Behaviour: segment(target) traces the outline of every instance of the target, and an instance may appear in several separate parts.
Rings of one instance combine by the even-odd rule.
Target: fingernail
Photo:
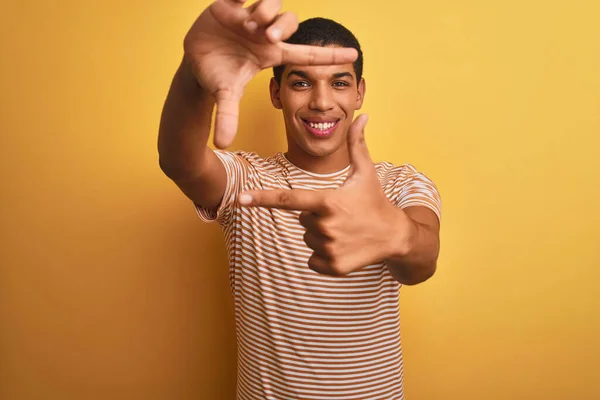
[[[281,29],[277,28],[273,28],[270,32],[271,37],[275,40],[279,40],[281,38],[282,34],[282,33]]]
[[[246,22],[246,27],[248,30],[248,31],[252,33],[256,31],[258,27],[258,26],[257,22],[251,20]]]
[[[238,199],[240,204],[243,205],[250,205],[252,201],[252,197],[248,194],[241,194]]]

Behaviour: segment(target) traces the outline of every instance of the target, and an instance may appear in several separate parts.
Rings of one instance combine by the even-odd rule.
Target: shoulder
[[[395,165],[388,162],[375,163],[375,167],[383,189],[386,195],[397,207],[404,208],[415,206],[422,206],[431,209],[441,221],[441,213],[442,205],[441,196],[436,185],[433,180],[424,173],[411,164]]]
[[[233,151],[225,150],[214,150],[217,155],[226,166],[236,167],[258,176],[268,176],[272,177],[283,176],[287,176],[289,172],[281,153],[277,153],[271,156],[263,157],[256,153],[251,151],[237,150]],[[227,171],[232,173],[235,171]]]
[[[239,163],[240,162],[246,163],[250,165],[259,165],[263,163],[264,159],[254,152],[250,152],[241,150],[222,150],[218,149],[212,151],[223,161],[235,162]]]
[[[390,162],[384,161],[374,164],[374,165],[382,185],[385,187],[389,185],[396,185],[410,182],[415,180],[422,179],[433,182],[424,173],[420,171],[412,164],[406,164],[396,165]]]

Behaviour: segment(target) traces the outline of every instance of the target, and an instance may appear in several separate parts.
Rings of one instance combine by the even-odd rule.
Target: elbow
[[[164,159],[164,157],[159,156],[159,160],[158,161],[159,167],[164,174],[168,177],[172,179],[176,174],[176,169],[172,163],[170,163]]]
[[[409,270],[405,270],[401,277],[396,275],[398,274],[393,274],[400,283],[407,286],[414,286],[424,282],[428,280],[433,277],[436,271],[437,267],[437,263],[434,263],[423,266],[416,268],[412,268]]]
[[[167,177],[175,182],[184,182],[198,179],[206,176],[207,168],[203,166],[204,160],[200,160],[195,164],[174,161],[160,157],[158,163],[161,170]]]
[[[186,177],[190,175],[190,169],[159,156],[158,164],[160,169],[166,176],[172,180],[176,181]]]
[[[413,285],[413,286],[418,284],[423,283],[433,277],[436,271],[436,266],[434,263],[434,265],[426,269],[418,275],[414,281],[409,284],[410,285],[408,286]]]

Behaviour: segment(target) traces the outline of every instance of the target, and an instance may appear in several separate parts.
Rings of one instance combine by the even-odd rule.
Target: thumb
[[[368,119],[368,114],[362,114],[357,117],[349,128],[348,137],[347,136],[350,162],[354,171],[357,172],[365,168],[365,167],[372,168],[373,164],[365,141],[364,132]]]
[[[237,132],[239,116],[239,104],[242,96],[228,89],[222,89],[215,92],[216,104],[215,131],[214,138],[214,143],[217,148],[224,149],[231,145]]]

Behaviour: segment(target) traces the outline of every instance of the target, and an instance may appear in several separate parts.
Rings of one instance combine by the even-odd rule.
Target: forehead
[[[304,73],[313,79],[330,79],[333,75],[346,72],[351,74],[356,78],[354,67],[352,63],[347,64],[335,65],[319,65],[315,66],[299,65],[290,64],[286,66],[283,72],[283,78],[287,80],[288,74],[292,71],[300,71]]]

